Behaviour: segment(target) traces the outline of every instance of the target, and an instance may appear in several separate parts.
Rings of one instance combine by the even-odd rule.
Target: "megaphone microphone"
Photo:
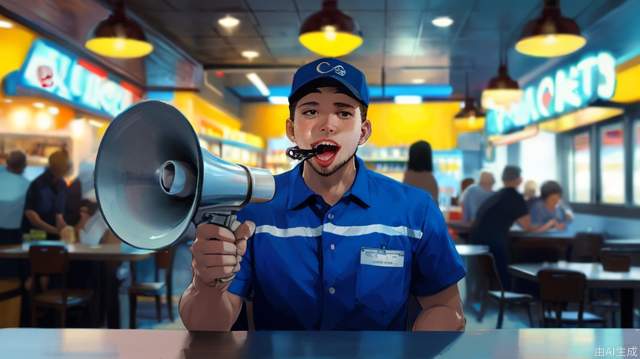
[[[132,106],[116,117],[108,127],[99,147],[95,170],[95,189],[100,210],[108,226],[123,242],[138,248],[157,250],[175,244],[193,232],[194,224],[206,222],[231,228],[236,218],[236,213],[249,203],[265,202],[272,199],[275,191],[274,178],[267,170],[252,168],[222,160],[200,147],[199,139],[188,120],[173,106],[159,101],[144,101]]]

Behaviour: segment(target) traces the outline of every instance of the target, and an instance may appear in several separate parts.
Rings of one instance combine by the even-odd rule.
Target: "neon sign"
[[[525,88],[523,99],[517,104],[508,109],[492,110],[487,114],[487,125],[486,130],[489,135],[495,135],[509,133],[539,122],[582,108],[597,99],[610,99],[614,94],[616,77],[614,56],[607,52],[601,52],[594,55],[590,55],[584,58],[577,63],[558,70],[552,75],[546,76],[536,83]]]
[[[89,62],[64,51],[47,41],[38,38],[33,44],[29,54],[22,68],[17,76],[18,85],[28,90],[46,94],[56,99],[64,101],[99,114],[114,117],[140,98],[142,92],[133,86],[112,77],[104,70]],[[6,86],[9,93],[16,91],[11,86]]]

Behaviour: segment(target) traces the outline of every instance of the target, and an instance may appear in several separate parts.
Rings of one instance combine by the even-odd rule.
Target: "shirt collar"
[[[290,182],[288,201],[287,207],[289,210],[297,208],[311,197],[316,195],[306,184],[302,176],[303,164],[301,161],[288,175],[290,176]],[[368,170],[362,160],[356,156],[356,176],[351,188],[345,193],[343,197],[354,197],[361,206],[368,207],[370,204],[370,199],[368,175]]]

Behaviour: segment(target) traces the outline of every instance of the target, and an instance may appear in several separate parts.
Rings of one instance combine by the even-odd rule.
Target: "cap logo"
[[[342,65],[337,65],[333,67],[330,66],[332,65],[328,62],[322,62],[317,65],[316,70],[319,73],[324,74],[328,73],[333,72],[340,76],[344,76],[346,75],[346,71]]]

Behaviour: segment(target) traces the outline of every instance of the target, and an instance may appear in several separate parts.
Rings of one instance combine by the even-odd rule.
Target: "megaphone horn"
[[[264,202],[272,199],[275,189],[274,177],[266,170],[247,167],[222,160],[200,147],[199,139],[187,119],[171,105],[158,101],[144,101],[132,106],[115,118],[108,128],[100,144],[95,169],[95,189],[100,210],[109,228],[123,241],[135,247],[147,249],[160,249],[176,243],[193,227],[192,223],[208,222],[230,227],[235,219],[235,213],[248,203]]]

